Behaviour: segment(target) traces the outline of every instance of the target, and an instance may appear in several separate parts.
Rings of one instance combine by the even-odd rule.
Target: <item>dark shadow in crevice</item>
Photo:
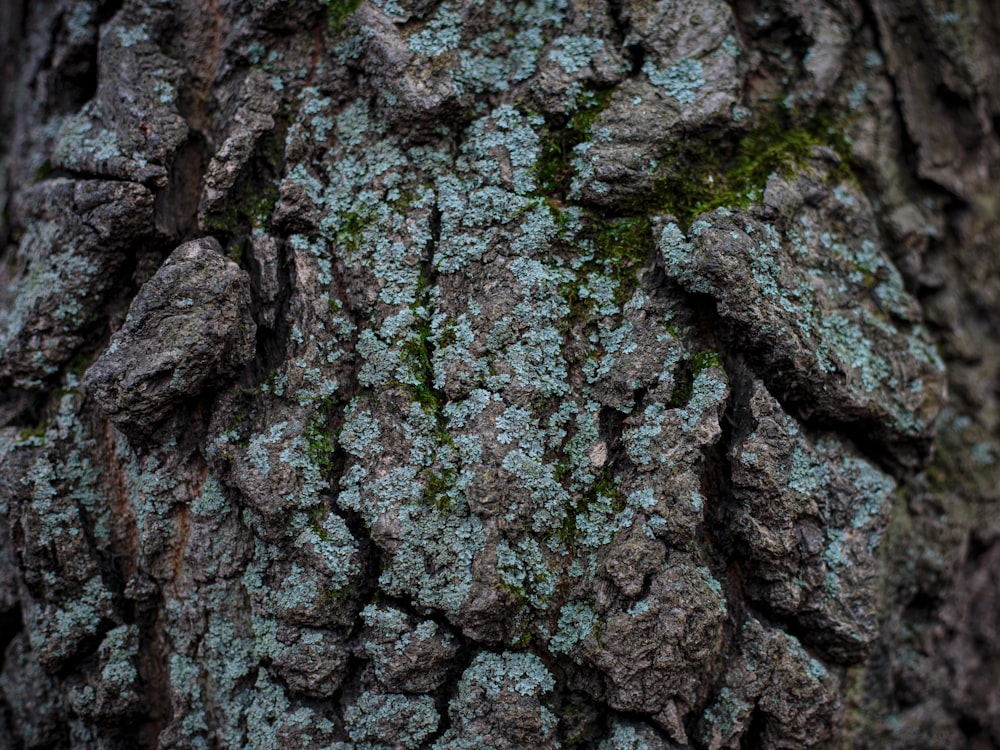
[[[0,388],[0,427],[14,427],[29,431],[39,430],[43,426],[43,420],[48,399],[48,394],[25,390],[11,387]]]
[[[21,606],[18,604],[11,609],[0,613],[0,672],[3,669],[6,650],[11,641],[24,629]]]
[[[169,171],[167,184],[156,193],[154,205],[154,218],[157,231],[176,244],[198,237],[198,208],[202,178],[207,162],[207,146],[203,136],[199,131],[191,130],[187,139],[176,152]]]
[[[760,380],[786,413],[811,430],[836,432],[840,438],[852,444],[862,456],[896,479],[912,476],[914,468],[912,462],[925,460],[930,457],[934,437],[901,440],[888,433],[878,418],[842,420],[815,413],[814,384],[802,382],[801,378],[780,361],[768,360],[746,341],[735,328],[726,323],[718,313],[716,301],[711,296],[703,294],[686,294],[689,304],[700,311],[699,317],[703,321],[702,328],[717,332],[717,350],[728,357],[730,353],[737,354],[755,376]],[[901,452],[898,456],[895,452],[893,446]]]
[[[740,750],[759,750],[764,747],[767,720],[766,716],[760,708],[759,705],[755,705],[751,717],[750,722],[746,731],[740,739]]]

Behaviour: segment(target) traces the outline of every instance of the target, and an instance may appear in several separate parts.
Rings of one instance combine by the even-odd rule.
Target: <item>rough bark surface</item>
[[[1000,746],[1000,405],[1000,12],[993,3],[934,0],[292,0],[0,0],[0,508],[0,748],[511,748],[986,748]]]

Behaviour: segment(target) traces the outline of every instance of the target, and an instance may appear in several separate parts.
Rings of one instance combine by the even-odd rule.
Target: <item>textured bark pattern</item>
[[[600,748],[985,748],[1000,745],[1000,518],[997,514],[1000,256],[1000,15],[989,2],[634,0],[51,0],[0,3],[0,252],[0,646],[0,746],[14,748]]]

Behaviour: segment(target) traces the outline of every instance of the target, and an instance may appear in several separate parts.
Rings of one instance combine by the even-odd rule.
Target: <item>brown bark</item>
[[[1000,745],[998,533],[1000,220],[1000,16],[992,4],[831,0],[686,1],[180,0],[0,2],[0,457],[0,747],[23,748],[985,748]]]

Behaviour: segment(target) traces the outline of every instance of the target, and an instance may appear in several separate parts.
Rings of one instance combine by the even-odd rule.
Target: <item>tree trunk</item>
[[[1000,746],[1000,516],[997,512],[1000,258],[1000,14],[991,3],[829,0],[362,0],[5,0],[0,3],[0,245],[5,261],[0,272],[0,647],[0,746],[14,748],[930,748]]]

